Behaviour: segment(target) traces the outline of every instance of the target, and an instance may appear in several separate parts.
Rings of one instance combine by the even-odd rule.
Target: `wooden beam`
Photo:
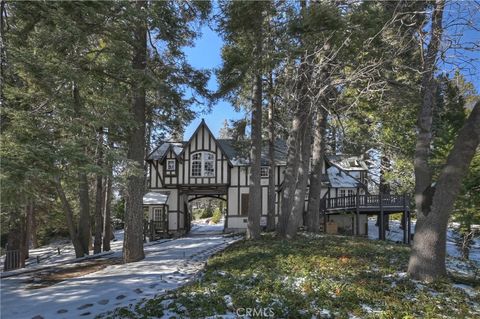
[[[407,242],[410,246],[411,242],[411,218],[410,211],[411,210],[407,209]]]
[[[380,209],[379,216],[379,239],[381,240],[385,240],[384,214],[382,200],[382,195],[383,194],[379,193],[379,205]]]
[[[408,243],[408,240],[407,235],[408,237],[407,230],[407,222],[406,203],[406,196],[407,195],[403,194],[403,211],[402,215],[403,237],[403,243],[406,244]]]
[[[360,202],[359,204],[360,199],[359,194],[359,190],[357,187],[356,199],[355,197],[356,205],[356,216],[355,214],[356,222],[356,234],[357,236],[360,235],[360,225],[359,214],[360,210],[359,208]]]

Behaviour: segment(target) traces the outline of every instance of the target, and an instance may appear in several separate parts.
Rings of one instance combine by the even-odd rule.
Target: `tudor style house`
[[[172,235],[185,233],[190,230],[191,215],[189,211],[189,202],[199,198],[210,197],[221,199],[226,201],[225,231],[245,229],[247,224],[250,167],[247,152],[236,141],[229,139],[216,139],[203,119],[201,123],[188,141],[176,141],[164,142],[151,152],[146,159],[149,169],[148,183],[150,188],[144,199],[145,211],[149,221],[166,234]],[[361,158],[338,155],[326,156],[323,172],[323,186],[321,191],[322,203],[322,224],[326,226],[327,221],[334,221],[337,228],[345,233],[364,235],[368,232],[367,215],[377,214],[383,218],[384,213],[406,211],[404,200],[402,204],[397,197],[390,197],[378,200],[378,195],[369,195],[367,184],[368,167]],[[275,174],[276,204],[276,212],[278,218],[286,162],[287,148],[283,141],[278,140],[275,145],[276,170]],[[269,172],[267,149],[263,152],[261,174],[262,194],[261,198],[262,216],[262,223],[265,223],[267,211]],[[384,229],[378,236],[384,235]]]

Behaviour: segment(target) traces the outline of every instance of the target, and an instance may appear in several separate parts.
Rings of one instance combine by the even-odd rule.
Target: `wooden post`
[[[148,222],[144,221],[143,236],[143,242],[145,243],[147,242],[146,239],[147,236],[146,235],[148,227],[147,228],[147,223]]]
[[[359,204],[360,206],[359,199],[360,201],[359,190],[357,187],[357,191],[355,199],[356,203],[356,235],[359,236],[360,234],[360,218],[359,220],[360,213]]]
[[[406,201],[406,196],[404,192],[403,197],[403,212],[402,216],[403,236],[403,243],[406,244],[408,243],[407,236],[407,226]]]
[[[324,196],[320,201],[320,213],[322,214],[323,222],[323,233],[326,233],[326,219],[327,201],[327,196]]]
[[[411,242],[411,218],[410,211],[407,207],[407,238],[407,242],[410,246]]]
[[[384,240],[385,238],[384,216],[382,198],[382,193],[379,193],[379,206],[380,210],[379,214],[379,238],[380,240]]]
[[[150,234],[150,241],[154,241],[155,239],[155,229],[154,225],[153,220],[150,220],[149,226]]]

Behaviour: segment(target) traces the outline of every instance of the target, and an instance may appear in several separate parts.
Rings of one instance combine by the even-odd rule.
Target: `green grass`
[[[159,317],[166,314],[182,318],[198,318],[235,312],[239,308],[272,308],[275,318],[311,318],[313,314],[319,318],[414,318],[478,318],[480,314],[480,296],[478,283],[471,283],[477,292],[477,296],[469,296],[463,291],[453,287],[453,278],[430,284],[424,284],[410,280],[405,275],[409,251],[407,246],[353,237],[329,236],[304,236],[292,241],[283,241],[264,235],[260,241],[243,241],[236,243],[220,254],[210,259],[201,279],[172,293],[143,302],[130,309],[116,309],[114,317],[137,318]],[[234,305],[229,308],[225,299],[226,294],[231,296]]]

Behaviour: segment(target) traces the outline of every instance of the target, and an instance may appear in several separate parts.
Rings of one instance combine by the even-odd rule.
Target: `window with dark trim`
[[[244,193],[242,194],[241,195],[241,215],[243,216],[247,216],[248,214],[249,199],[249,195],[248,193]]]
[[[191,161],[191,177],[215,177],[215,155],[210,152],[197,152],[192,154]]]
[[[264,178],[269,177],[269,173],[270,167],[266,166],[262,166],[260,172],[261,177]]]
[[[166,164],[166,170],[169,171],[175,171],[176,167],[176,160],[174,159],[167,159]]]

